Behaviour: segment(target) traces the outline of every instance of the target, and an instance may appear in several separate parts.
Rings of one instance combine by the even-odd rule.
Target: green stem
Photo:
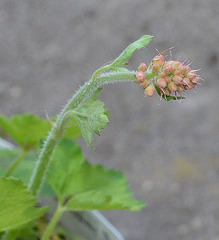
[[[72,116],[71,110],[75,109],[80,104],[88,97],[97,89],[103,85],[106,84],[118,82],[136,82],[135,75],[134,77],[135,72],[114,72],[110,73],[102,74],[94,80],[92,79],[85,83],[68,102],[67,104],[58,116],[57,120],[56,125],[54,125],[46,141],[45,141],[43,149],[42,149],[37,162],[29,187],[33,194],[33,195],[37,195],[44,177],[52,155],[58,142],[62,137],[64,133],[67,123],[66,119],[69,119],[68,113]]]
[[[62,205],[59,204],[54,215],[53,216],[44,233],[42,237],[41,236],[41,240],[48,240],[54,229],[59,220],[63,213],[65,209]]]
[[[23,149],[22,150],[19,156],[15,160],[9,168],[7,172],[5,173],[4,177],[7,177],[11,175],[12,173],[16,168],[19,164],[24,158],[26,155],[28,151]]]

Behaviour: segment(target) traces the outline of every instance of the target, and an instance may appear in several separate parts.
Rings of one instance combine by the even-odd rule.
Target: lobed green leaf
[[[1,218],[0,219],[0,232],[19,228],[33,220],[38,218],[43,215],[49,209],[46,207],[40,208],[36,208],[35,206],[37,199],[31,195],[30,191],[29,191],[27,186],[20,180],[13,178],[0,178],[0,214]]]
[[[37,158],[37,152],[35,151],[30,151],[25,157],[22,161],[17,167],[12,174],[13,177],[20,179],[26,184],[28,185],[29,182],[33,172],[33,170],[35,166]],[[0,177],[2,176],[3,177],[6,171],[12,163],[17,157],[20,153],[23,150],[15,148],[11,149],[1,149],[0,147]],[[40,190],[40,194],[44,195],[48,195],[55,196],[54,192],[50,186],[46,181],[44,181]]]
[[[25,114],[18,115],[14,115],[10,118],[8,118],[2,115],[0,115],[0,127],[2,127],[13,139],[16,142],[24,149],[27,150],[36,149],[38,145],[39,140],[44,139],[48,133],[52,126],[49,120],[41,118],[32,114],[24,113]],[[64,137],[77,138],[81,136],[81,132],[79,127],[75,125],[77,120],[73,118],[70,123],[70,126],[67,130]]]
[[[0,125],[21,147],[28,150],[37,148],[37,146],[39,139],[45,138],[46,134],[47,134],[51,127],[51,125],[48,120],[45,120],[32,114],[30,114],[24,113],[26,114],[19,115],[15,115],[10,118],[1,115],[0,118]]]
[[[58,197],[60,202],[65,206],[67,210],[90,210],[97,209],[99,210],[116,209],[139,210],[146,205],[132,198],[132,192],[129,190],[125,176],[121,172],[110,169],[107,169],[100,165],[92,165],[86,161],[80,148],[72,140],[64,140],[59,143],[53,156],[47,178]]]

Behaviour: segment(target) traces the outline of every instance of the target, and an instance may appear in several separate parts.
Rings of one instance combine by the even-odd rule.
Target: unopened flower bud
[[[138,68],[139,71],[144,72],[147,70],[147,65],[145,63],[141,63]]]
[[[171,91],[175,92],[177,90],[177,86],[174,82],[170,82],[169,84],[168,82],[168,89]]]
[[[167,75],[168,74],[172,73],[173,69],[169,64],[165,64],[164,67],[164,71]]]
[[[152,63],[155,65],[163,66],[162,65],[164,64],[165,60],[163,55],[160,54],[156,56],[152,59]]]
[[[171,65],[174,69],[178,69],[182,63],[178,61],[171,61]]]
[[[194,88],[196,84],[195,84],[191,82],[190,81],[186,87],[187,90],[190,90]]]
[[[191,70],[188,64],[184,65],[187,61],[182,62],[178,61],[171,60],[165,61],[164,56],[162,55],[165,51],[160,54],[154,57],[147,71],[146,64],[142,63],[140,64],[138,70],[140,71],[136,74],[136,78],[142,88],[145,89],[145,94],[150,97],[154,95],[156,90],[161,97],[165,98],[165,95],[173,97],[169,99],[178,99],[184,98],[183,97],[180,92],[193,89],[197,85],[201,78],[197,74],[197,70]]]
[[[165,88],[167,85],[167,83],[164,78],[159,78],[156,83],[157,86],[161,88]]]
[[[174,71],[174,75],[180,75],[180,71],[181,70],[177,69]]]
[[[145,94],[150,97],[152,97],[155,93],[155,88],[153,84],[150,84],[145,90]]]
[[[165,72],[161,72],[158,74],[159,78],[165,78],[166,75]]]
[[[153,64],[152,69],[156,72],[158,72],[159,68],[160,70],[160,65],[156,64]]]
[[[178,85],[177,87],[177,91],[180,92],[184,91],[185,90],[183,86],[184,85]]]
[[[187,70],[186,66],[182,65],[179,69],[180,75],[184,75],[185,74]]]
[[[140,71],[138,72],[137,72],[135,76],[137,81],[141,83],[142,82],[145,80],[146,76],[144,72]]]
[[[144,80],[144,81],[140,83],[140,87],[141,86],[145,89],[149,84],[150,83],[146,80]]]
[[[177,75],[178,76],[173,76],[173,78],[172,79],[175,84],[181,84],[182,82],[182,77],[181,77]]]
[[[186,76],[188,76],[186,77],[190,79],[190,80],[194,78],[196,75],[196,73],[191,71],[189,72],[188,72]]]
[[[170,83],[171,82],[171,78],[169,76],[165,76],[165,78],[164,78],[167,83]]]
[[[183,81],[183,84],[188,86],[190,82],[191,81],[187,78],[183,78],[182,83]]]

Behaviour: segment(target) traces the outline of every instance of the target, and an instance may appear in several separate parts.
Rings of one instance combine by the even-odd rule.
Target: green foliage
[[[28,184],[30,180],[32,173],[36,163],[37,156],[37,152],[35,151],[30,151],[25,157],[12,174],[12,176],[22,180],[25,184]],[[22,150],[17,148],[11,149],[1,149],[0,147],[0,176],[4,176],[4,175],[6,171]],[[54,193],[49,184],[45,181],[42,186],[40,190],[40,194],[46,195],[50,195],[54,196]]]
[[[99,210],[116,209],[140,210],[145,204],[132,198],[132,193],[128,188],[126,178],[121,172],[110,169],[107,169],[100,165],[93,166],[85,160],[80,148],[72,140],[63,140],[58,146],[53,156],[50,168],[48,174],[48,180],[58,197],[60,202],[65,206],[67,210],[88,210],[97,209]]]
[[[135,51],[145,47],[148,45],[153,38],[153,36],[147,35],[143,35],[141,38],[131,44],[123,51],[121,55],[112,62],[109,66],[110,69],[113,70],[118,68],[126,64],[127,62],[131,57]]]
[[[0,232],[12,229],[16,229],[21,227],[31,221],[40,217],[46,212],[48,208],[44,207],[45,208],[38,208],[34,207],[36,203],[37,199],[31,195],[28,189],[21,180],[13,178],[0,178],[0,217],[1,215],[0,222]]]
[[[52,126],[49,120],[44,119],[39,117],[32,114],[25,113],[21,115],[15,115],[10,118],[8,118],[2,115],[0,115],[0,127],[2,127],[13,139],[16,142],[24,149],[27,150],[36,149],[40,140],[45,138]],[[78,126],[74,126],[76,122],[77,121],[73,118],[70,123],[71,127],[66,130],[65,136],[72,138],[76,138],[81,136],[81,134],[80,130]]]
[[[98,77],[100,73],[106,70],[112,70],[118,72],[122,72],[127,71],[127,68],[121,66],[127,65],[128,64],[127,62],[132,56],[135,51],[140,49],[146,47],[154,37],[149,35],[143,35],[142,37],[131,44],[115,59],[112,63],[101,68],[96,71],[93,75],[92,79],[96,79],[96,77]]]
[[[82,133],[80,128],[77,123],[77,119],[73,117],[72,117],[70,121],[69,122],[68,121],[69,125],[65,131],[64,136],[64,138],[68,138],[75,139],[82,137]]]
[[[46,134],[47,134],[51,127],[51,125],[48,120],[45,120],[34,115],[24,113],[26,114],[12,116],[10,119],[6,117],[1,115],[0,118],[0,125],[21,147],[27,150],[37,148],[37,146],[39,139],[45,138]]]
[[[96,92],[87,99],[83,104],[76,108],[73,112],[83,135],[83,136],[92,149],[93,148],[92,143],[92,136],[94,133],[98,135],[99,135],[101,130],[104,129],[109,122],[108,117],[108,111],[104,109],[104,103],[97,99],[98,96],[101,89],[100,87]]]

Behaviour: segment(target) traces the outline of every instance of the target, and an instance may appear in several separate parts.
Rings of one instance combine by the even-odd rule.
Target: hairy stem
[[[106,73],[101,75],[94,80],[92,79],[84,84],[73,96],[68,102],[64,108],[58,116],[56,124],[53,127],[45,142],[38,159],[29,187],[33,194],[33,195],[37,195],[38,192],[45,176],[46,171],[50,160],[58,142],[62,137],[64,133],[66,126],[68,117],[68,113],[72,114],[70,110],[74,110],[77,107],[98,88],[105,84],[113,83],[118,82],[135,82],[135,75],[134,77],[135,72],[114,72],[110,73]]]

